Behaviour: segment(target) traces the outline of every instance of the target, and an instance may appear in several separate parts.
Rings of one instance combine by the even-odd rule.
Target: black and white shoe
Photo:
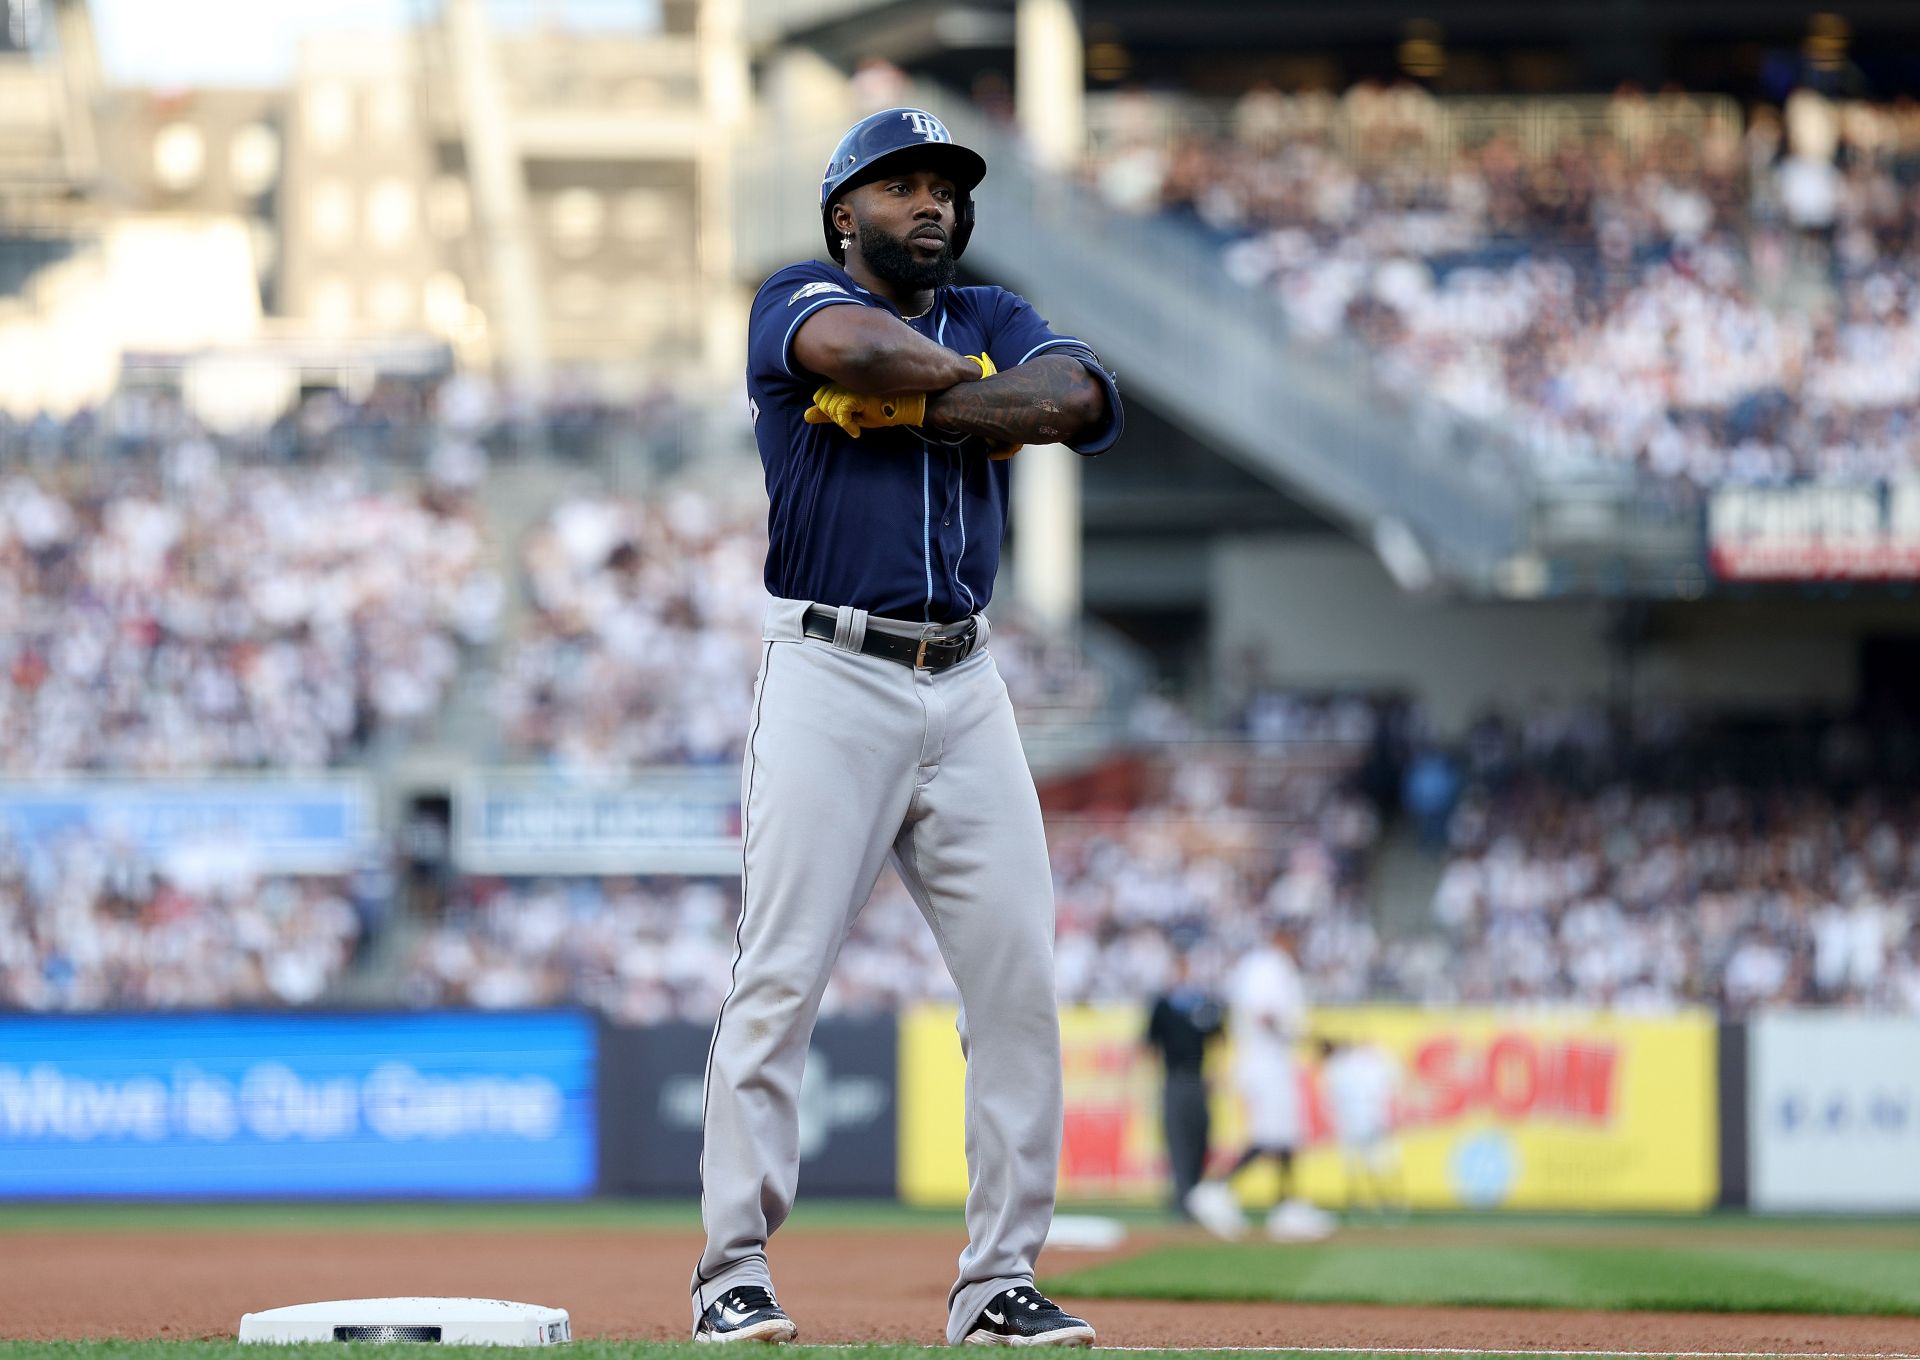
[[[1095,1339],[1094,1329],[1086,1322],[1065,1312],[1029,1285],[1006,1290],[992,1300],[983,1310],[964,1339],[967,1344],[1012,1345],[1016,1346],[1045,1345],[1091,1346]]]
[[[694,1331],[693,1340],[702,1343],[750,1342],[782,1343],[794,1341],[798,1328],[779,1306],[769,1291],[758,1286],[735,1286],[724,1292],[706,1310]]]

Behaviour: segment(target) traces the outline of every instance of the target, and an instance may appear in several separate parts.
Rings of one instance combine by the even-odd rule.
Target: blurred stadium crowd
[[[738,762],[760,636],[762,510],[672,475],[672,398],[656,393],[625,411],[579,397],[520,412],[469,379],[429,395],[315,396],[254,437],[214,437],[168,400],[131,394],[70,421],[0,422],[0,766],[6,777],[316,769],[365,762],[431,732],[463,674],[487,673],[501,759],[575,772]],[[1166,985],[1177,953],[1214,987],[1277,918],[1292,922],[1316,1002],[1573,1002],[1643,1011],[1706,1003],[1732,1015],[1777,1002],[1920,1009],[1920,748],[1905,730],[1864,731],[1830,715],[1741,726],[1725,713],[1524,704],[1443,739],[1391,696],[1285,694],[1253,682],[1231,699],[1121,698],[1081,650],[996,613],[993,650],[1023,720],[1112,725],[1119,739],[1096,773],[1047,790],[1063,1001],[1141,998]],[[1547,475],[1629,465],[1674,489],[1909,472],[1920,440],[1920,102],[1837,103],[1803,90],[1778,111],[1638,90],[1489,135],[1413,86],[1360,85],[1339,96],[1255,88],[1229,104],[1128,91],[1105,108],[1085,175],[1109,204],[1204,232],[1245,287],[1272,290],[1309,344],[1360,346],[1387,381],[1516,430]],[[156,863],[118,840],[75,835],[36,845],[0,844],[0,1006],[46,1009],[317,1002],[391,926],[391,875],[266,877],[215,856]],[[627,1020],[711,1017],[724,991],[737,901],[729,879],[452,876],[402,956],[394,985],[409,1004],[497,1007],[581,1002]],[[666,475],[647,496],[560,493],[519,542],[489,544],[480,507],[490,461],[532,420],[551,454],[580,463],[614,440],[650,442]],[[849,937],[825,1009],[872,1012],[950,993],[945,968],[905,889],[888,873]],[[1421,889],[1395,916],[1377,909],[1383,881]]]
[[[1177,952],[1214,984],[1275,918],[1292,921],[1319,1002],[1396,997],[1422,1002],[1560,1000],[1647,1010],[1703,1002],[1733,1013],[1774,1001],[1920,1008],[1920,823],[1912,742],[1818,718],[1756,732],[1707,714],[1538,707],[1484,719],[1455,744],[1428,739],[1418,713],[1389,698],[1279,694],[1254,681],[1212,721],[1165,695],[1139,701],[1102,772],[1048,793],[1064,1001],[1141,997],[1164,985]],[[754,514],[676,480],[648,499],[563,495],[517,547],[527,605],[510,637],[474,501],[485,455],[378,486],[368,464],[337,450],[276,459],[261,445],[216,440],[174,415],[142,458],[18,458],[0,486],[0,567],[5,573],[0,755],[8,775],[317,767],[365,759],[372,745],[431,725],[461,665],[493,648],[504,750],[577,769],[738,761],[758,633],[760,532]],[[311,1002],[323,998],[388,918],[378,879],[261,877],[217,855],[154,864],[125,844],[74,835],[0,856],[0,1004],[38,1009]],[[591,877],[453,880],[397,973],[409,1003],[496,1006],[582,1002],[627,1019],[710,1016],[723,993],[736,899],[731,880]],[[904,889],[889,874],[851,934],[825,1006],[863,1012],[948,994],[946,972]],[[1106,681],[1083,655],[1010,619],[993,645],[1021,711],[1093,723],[1108,709]],[[1384,921],[1369,906],[1395,820],[1422,842],[1437,885],[1420,919]]]
[[[208,864],[158,866],[131,846],[108,839],[72,835],[46,847],[0,847],[0,1008],[67,1010],[205,1008],[244,1004],[307,1005],[321,1000],[354,958],[382,906],[354,896],[349,879],[333,876],[256,876],[244,867]]]
[[[1848,729],[1814,722],[1795,739],[1736,731],[1672,714],[1651,730],[1623,733],[1598,709],[1532,711],[1516,722],[1487,718],[1458,750],[1418,745],[1407,761],[1384,761],[1402,783],[1390,793],[1414,820],[1432,821],[1443,864],[1426,918],[1385,932],[1366,909],[1383,819],[1370,787],[1396,737],[1391,706],[1266,696],[1263,707],[1291,715],[1296,731],[1337,731],[1269,745],[1148,748],[1145,778],[1118,781],[1114,798],[1047,814],[1057,893],[1059,995],[1067,1002],[1137,999],[1168,985],[1176,952],[1189,955],[1196,983],[1217,987],[1276,919],[1292,923],[1315,1001],[1331,1005],[1387,998],[1429,1005],[1558,1002],[1648,1012],[1701,1003],[1735,1016],[1766,1004],[1834,1004],[1920,1011],[1920,807],[1904,782],[1876,782],[1848,769]],[[723,995],[735,905],[730,882],[585,879],[468,882],[411,971],[421,1001],[481,1004],[584,1001],[629,1019],[710,1018]],[[852,931],[823,1007],[830,1012],[880,1010],[952,992],[929,933],[890,872]],[[1744,774],[1757,743],[1783,762],[1757,784]]]
[[[1470,734],[1460,758],[1464,789],[1446,822],[1447,862],[1433,898],[1434,921],[1448,943],[1426,996],[1475,1001],[1568,998],[1591,1004],[1653,1009],[1689,1000],[1712,1002],[1731,1016],[1776,1003],[1868,1005],[1920,1010],[1920,802],[1913,797],[1916,748],[1911,730],[1830,722],[1743,724],[1655,712],[1623,725],[1594,710],[1538,711],[1522,724],[1487,719]]]
[[[1144,755],[1107,772],[1073,809],[1055,808],[1047,814],[1057,891],[1059,989],[1064,1002],[1138,998],[1163,983],[1175,950],[1191,952],[1209,976],[1222,976],[1241,952],[1263,940],[1274,913],[1302,924],[1311,955],[1343,997],[1364,995],[1375,941],[1357,893],[1380,824],[1367,801],[1349,788],[1356,760],[1367,753],[1374,718],[1362,701],[1288,703],[1298,717],[1291,756],[1251,759],[1241,745],[1198,744],[1185,756]],[[438,1004],[541,1004],[583,1000],[624,1019],[712,1018],[725,992],[738,896],[732,880],[576,878],[531,880],[468,879],[458,887],[446,921],[422,943],[409,976],[416,1000]],[[875,1011],[954,994],[934,940],[897,877],[889,869],[851,931],[822,1006],[828,1013]]]
[[[532,617],[506,659],[499,697],[502,719],[514,747],[529,757],[563,768],[737,764],[743,751],[766,597],[761,578],[766,539],[764,506],[753,501],[732,505],[686,486],[650,502],[579,494],[562,499],[528,537],[520,556]],[[1019,713],[1091,720],[1109,698],[1102,676],[1069,645],[1057,644],[1004,609],[995,616],[994,653]]]
[[[1889,476],[1913,465],[1920,389],[1920,102],[1836,103],[1809,89],[1742,119],[1729,101],[1622,88],[1597,115],[1548,102],[1531,125],[1478,129],[1417,86],[1358,84],[1338,96],[1252,88],[1229,106],[1139,91],[1118,95],[1085,172],[1106,202],[1132,213],[1169,215],[1218,240],[1227,269],[1250,288],[1272,289],[1297,333],[1315,343],[1361,345],[1385,380],[1515,432],[1545,475],[1572,475],[1626,461],[1674,487]]]
[[[75,462],[39,478],[16,473],[0,479],[0,661],[9,681],[0,691],[0,748],[13,773],[322,767],[386,731],[411,727],[431,717],[460,665],[462,647],[488,637],[499,600],[479,561],[480,539],[469,512],[433,496],[381,492],[346,464],[287,467],[224,461],[206,440],[187,437],[153,461]]]

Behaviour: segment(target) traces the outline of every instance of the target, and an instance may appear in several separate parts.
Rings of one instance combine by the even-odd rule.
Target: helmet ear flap
[[[952,255],[956,260],[963,254],[972,233],[975,222],[975,210],[973,196],[969,193],[961,193],[956,204],[956,221],[951,235]]]

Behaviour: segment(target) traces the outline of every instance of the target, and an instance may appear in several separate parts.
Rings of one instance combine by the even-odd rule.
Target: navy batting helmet
[[[871,114],[854,125],[841,139],[824,174],[821,185],[820,208],[827,247],[836,263],[844,264],[845,255],[831,219],[831,206],[841,193],[909,163],[937,171],[954,181],[956,220],[950,237],[953,257],[962,255],[974,225],[972,190],[986,175],[986,163],[978,153],[954,143],[945,125],[929,111],[910,108],[894,108]]]

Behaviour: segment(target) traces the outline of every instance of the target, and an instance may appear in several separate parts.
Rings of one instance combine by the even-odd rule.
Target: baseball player
[[[893,863],[931,928],[961,997],[960,1042],[966,1056],[967,1242],[948,1301],[949,1342],[1091,1344],[1094,1330],[1035,1291],[1032,1271],[1052,1217],[1064,1104],[1052,961],[1054,907],[1040,808],[981,612],[990,600],[1008,508],[1010,458],[1023,444],[1061,442],[1087,455],[1111,448],[1123,425],[1115,382],[1083,341],[1054,333],[1023,299],[998,287],[954,287],[955,265],[975,227],[972,194],[987,166],[926,110],[889,108],[859,121],[839,143],[823,177],[819,206],[831,263],[805,262],[779,270],[759,290],[750,315],[747,390],[769,496],[768,609],[742,780],[742,907],[730,990],[715,1025],[706,1077],[702,1208],[707,1237],[691,1286],[695,1340],[792,1340],[798,1329],[774,1298],[765,1246],[790,1211],[797,1180],[797,1091],[819,1003],[840,946],[886,859]]]
[[[1381,1215],[1405,1208],[1405,1191],[1394,1133],[1394,1100],[1400,1079],[1399,1067],[1389,1052],[1378,1044],[1359,1040],[1344,1042],[1323,1038],[1320,1042],[1322,1086],[1345,1167],[1348,1209],[1358,1208],[1364,1193]]]
[[[1277,1240],[1308,1240],[1326,1236],[1333,1229],[1330,1216],[1294,1194],[1294,1162],[1302,1131],[1298,1071],[1292,1049],[1304,1035],[1307,1016],[1307,995],[1294,955],[1293,930],[1283,921],[1271,927],[1267,946],[1248,954],[1234,971],[1228,990],[1228,1030],[1234,1053],[1234,1073],[1247,1119],[1249,1143],[1225,1178],[1204,1181],[1187,1194],[1186,1208],[1204,1227],[1229,1240],[1240,1235],[1246,1224],[1226,1180],[1264,1158],[1277,1163],[1281,1193],[1267,1220],[1267,1234]]]

